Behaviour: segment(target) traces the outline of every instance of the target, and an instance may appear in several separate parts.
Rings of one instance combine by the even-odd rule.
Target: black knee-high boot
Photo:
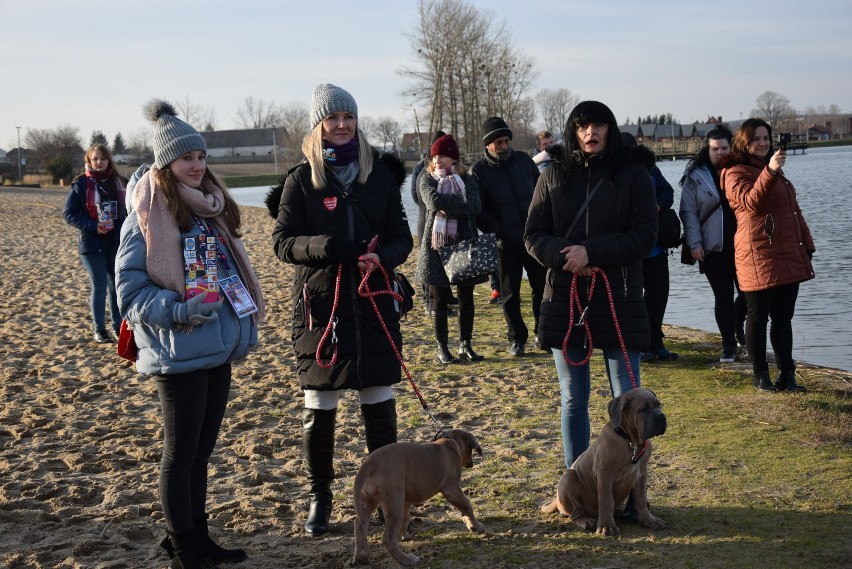
[[[361,410],[365,425],[367,446],[370,453],[386,445],[397,442],[397,416],[395,402],[394,398],[385,401],[373,404],[361,404]]]
[[[329,532],[329,520],[332,509],[332,493],[329,487],[334,478],[333,462],[334,450],[334,437],[336,414],[336,408],[328,410],[302,409],[303,446],[307,464],[311,500],[308,518],[304,526],[307,533],[315,538]]]
[[[434,327],[437,343],[437,358],[440,363],[445,364],[457,363],[458,361],[450,352],[448,348],[448,315],[446,310],[442,311],[435,311],[434,316]]]
[[[471,343],[473,330],[474,316],[475,314],[473,309],[459,310],[458,320],[460,340],[458,350],[458,355],[460,359],[465,359],[471,361],[481,361],[485,357],[476,353],[472,348]]]

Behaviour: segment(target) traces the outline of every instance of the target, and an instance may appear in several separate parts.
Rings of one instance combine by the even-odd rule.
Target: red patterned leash
[[[590,360],[593,350],[593,341],[591,331],[586,317],[594,293],[597,275],[601,275],[604,281],[614,324],[632,385],[634,389],[638,387],[629,358],[615,309],[610,283],[605,272],[601,270],[597,270],[592,273],[590,287],[586,307],[584,308],[579,299],[577,283],[579,278],[576,272],[573,276],[569,296],[569,327],[562,344],[562,352],[566,362],[572,366],[579,367],[587,364]],[[567,352],[569,338],[573,328],[581,325],[584,328],[588,345],[588,351],[584,359],[578,362],[571,360]],[[574,324],[574,315],[575,305],[580,315],[578,321]]]
[[[446,433],[426,402],[415,383],[409,370],[405,364],[404,360],[391,335],[375,301],[375,297],[383,295],[390,295],[396,302],[404,303],[404,297],[393,289],[386,269],[380,264],[375,263],[372,259],[366,259],[366,268],[361,270],[362,278],[357,291],[359,296],[369,299],[380,324],[389,342],[392,349],[421,405],[439,433],[446,435]],[[339,302],[340,287],[343,265],[339,263],[335,286],[334,300],[329,322],[317,348],[316,359],[319,366],[325,369],[329,368],[336,363],[338,354],[337,341],[335,330],[337,323],[336,313]],[[381,271],[387,288],[383,290],[371,291],[368,284],[369,276],[376,267]],[[330,333],[333,346],[332,359],[327,364],[321,360],[321,352]]]

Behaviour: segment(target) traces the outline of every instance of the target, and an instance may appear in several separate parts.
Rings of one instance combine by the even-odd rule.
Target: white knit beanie
[[[332,84],[331,83],[321,84],[316,86],[312,97],[310,110],[311,128],[315,128],[322,120],[327,115],[334,112],[351,112],[357,119],[358,113],[357,105],[351,94],[342,88]]]
[[[144,106],[144,116],[156,124],[153,146],[155,159],[154,166],[158,169],[162,170],[179,157],[191,151],[201,151],[206,152],[207,148],[205,140],[197,130],[185,122],[177,118],[174,107],[169,102],[154,99]]]

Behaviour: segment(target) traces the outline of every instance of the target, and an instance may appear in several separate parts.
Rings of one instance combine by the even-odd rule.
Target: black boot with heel
[[[758,371],[754,372],[753,385],[757,390],[767,392],[775,392],[776,389],[769,377],[768,369],[764,371]]]
[[[456,359],[448,349],[448,316],[447,311],[435,311],[433,323],[437,344],[437,359],[440,364],[449,364],[458,363],[458,359]]]
[[[303,446],[307,464],[308,476],[311,489],[310,493],[311,499],[308,517],[304,527],[306,532],[313,537],[318,537],[330,531],[329,521],[332,508],[332,494],[330,486],[334,478],[333,462],[334,450],[334,437],[336,414],[336,408],[329,410],[302,409]]]
[[[463,311],[460,310],[458,318],[460,339],[459,343],[458,352],[459,359],[475,362],[485,360],[484,356],[477,354],[472,348],[471,343],[474,319],[474,311],[471,309],[466,309]]]

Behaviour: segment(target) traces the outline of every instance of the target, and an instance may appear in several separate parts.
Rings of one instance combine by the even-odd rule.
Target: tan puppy
[[[667,426],[666,417],[654,392],[640,388],[631,390],[612,400],[608,406],[610,422],[604,426],[595,443],[579,456],[559,481],[556,500],[540,508],[547,513],[558,510],[586,530],[596,529],[596,534],[613,535],[621,532],[614,522],[615,508],[631,495],[638,520],[649,529],[664,529],[668,524],[649,513],[647,502],[647,468],[652,448],[649,438],[664,434]]]
[[[446,431],[447,436],[426,444],[394,443],[375,450],[362,463],[354,483],[355,529],[355,551],[353,564],[369,564],[369,546],[367,535],[369,520],[376,507],[380,505],[385,518],[382,542],[392,557],[402,565],[415,565],[421,560],[415,555],[404,553],[398,546],[399,540],[408,538],[409,510],[411,505],[423,503],[439,492],[462,513],[464,523],[471,531],[485,532],[484,526],[475,518],[471,504],[459,485],[462,467],[469,468],[473,465],[472,452],[476,451],[481,457],[482,451],[474,436],[464,430],[455,429]]]

